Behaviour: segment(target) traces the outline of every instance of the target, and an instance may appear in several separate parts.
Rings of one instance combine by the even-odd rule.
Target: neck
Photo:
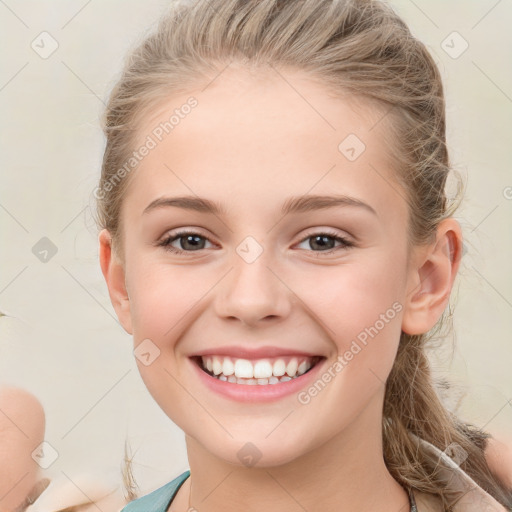
[[[191,473],[189,485],[185,486],[178,502],[186,505],[175,510],[186,510],[191,507],[202,512],[229,512],[243,510],[263,510],[267,512],[328,511],[339,511],[361,512],[371,510],[375,512],[409,512],[409,498],[403,488],[393,479],[384,463],[382,452],[381,415],[370,412],[382,409],[368,407],[353,424],[331,438],[325,443],[285,464],[267,467],[242,467],[231,464],[214,456],[194,439],[186,436],[187,449]]]

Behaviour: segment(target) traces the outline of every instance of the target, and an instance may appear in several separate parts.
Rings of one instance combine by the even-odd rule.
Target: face
[[[408,292],[407,205],[394,176],[385,136],[385,120],[377,123],[383,114],[350,98],[335,98],[305,74],[265,72],[256,77],[241,70],[228,69],[206,88],[170,98],[146,119],[139,133],[140,146],[149,136],[158,143],[142,158],[123,199],[122,214],[123,261],[116,264],[117,284],[110,285],[121,298],[116,310],[126,330],[133,334],[140,373],[155,401],[181,429],[212,455],[235,464],[243,463],[240,452],[249,442],[257,447],[260,466],[286,463],[319,446],[367,418],[380,421],[384,383],[392,367],[401,333],[404,302]],[[231,372],[229,360],[239,375],[266,375],[289,370],[294,379],[240,384],[215,378],[200,368],[201,356],[211,355],[212,371]],[[156,135],[175,109],[186,113],[159,141]],[[194,108],[182,109],[192,95],[198,102]],[[294,358],[303,374],[296,378]]]

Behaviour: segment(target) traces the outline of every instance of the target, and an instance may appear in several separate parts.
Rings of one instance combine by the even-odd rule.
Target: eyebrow
[[[289,197],[282,206],[281,212],[283,216],[292,213],[300,213],[342,206],[349,206],[362,208],[376,215],[378,215],[374,208],[359,199],[344,195],[304,195],[306,196]],[[183,196],[179,197],[164,197],[153,200],[144,210],[143,215],[153,210],[168,207],[175,207],[195,211],[202,213],[209,213],[218,216],[227,215],[225,210],[219,203],[207,199],[194,196]]]

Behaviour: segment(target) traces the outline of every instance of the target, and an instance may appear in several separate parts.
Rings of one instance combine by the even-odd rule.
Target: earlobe
[[[108,288],[110,298],[115,311],[120,322],[124,329],[130,334],[132,334],[132,329],[130,305],[128,293],[126,285],[124,267],[122,263],[116,255],[112,247],[112,238],[108,230],[104,229],[99,233],[99,254],[100,266]]]
[[[435,241],[431,244],[420,248],[416,253],[416,261],[412,263],[411,269],[408,280],[408,293],[405,299],[405,305],[402,323],[402,331],[411,335],[427,333],[436,323],[447,306],[454,281],[459,267],[462,251],[462,235],[460,226],[455,219],[449,218],[441,222],[438,227]]]

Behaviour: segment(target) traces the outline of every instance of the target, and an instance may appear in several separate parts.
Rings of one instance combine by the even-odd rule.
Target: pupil
[[[182,242],[182,248],[187,249],[186,245],[190,243],[191,243],[191,247],[189,248],[195,249],[199,248],[197,244],[199,240],[199,246],[201,242],[201,237],[193,235],[188,235],[183,237],[182,236],[182,241],[185,240],[185,241],[184,245]],[[200,249],[203,247],[199,247]]]
[[[310,244],[313,249],[314,247],[315,249],[314,244],[319,244],[320,249],[324,249],[326,248],[328,249],[333,248],[332,245],[334,241],[331,236],[320,235],[318,236],[313,237],[313,242],[311,243]]]

